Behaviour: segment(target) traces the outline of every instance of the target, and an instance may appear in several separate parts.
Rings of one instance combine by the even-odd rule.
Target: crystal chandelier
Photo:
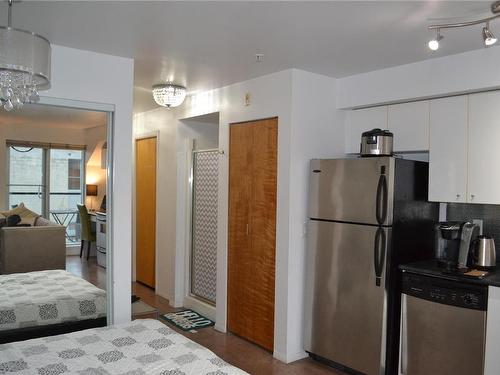
[[[51,49],[50,42],[42,36],[29,31],[12,28],[12,0],[8,0],[8,27],[0,26],[0,98],[2,106],[6,111],[10,111],[15,108],[19,109],[27,102],[37,102],[39,99],[38,90],[44,90],[50,88],[50,67]]]
[[[155,101],[158,105],[170,108],[171,107],[176,107],[182,104],[186,96],[186,88],[183,86],[177,85],[170,83],[164,84],[158,84],[153,86],[153,97]]]

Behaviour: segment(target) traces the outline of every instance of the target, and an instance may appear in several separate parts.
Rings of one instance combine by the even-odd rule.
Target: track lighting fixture
[[[491,10],[493,14],[489,17],[463,22],[454,23],[438,24],[428,26],[428,30],[436,30],[436,38],[428,42],[428,46],[430,50],[434,51],[438,50],[440,46],[439,43],[443,38],[441,34],[441,29],[447,29],[467,27],[481,24],[485,24],[482,30],[482,34],[483,40],[485,47],[493,46],[497,41],[497,39],[494,35],[490,29],[489,24],[490,21],[500,17],[500,0],[495,2],[491,6]]]
[[[485,46],[490,46],[494,45],[497,41],[497,39],[493,34],[489,28],[489,22],[487,22],[485,27],[484,27],[482,31],[483,39]]]
[[[428,44],[429,49],[430,49],[433,51],[435,51],[439,49],[439,43],[443,38],[443,37],[440,33],[440,29],[437,29],[436,36],[436,38],[429,41]]]

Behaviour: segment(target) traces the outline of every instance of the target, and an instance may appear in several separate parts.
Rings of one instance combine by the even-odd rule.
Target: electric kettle
[[[476,267],[481,268],[485,268],[487,269],[496,267],[496,256],[494,239],[492,237],[484,235],[480,235],[474,242],[473,251],[473,262]]]

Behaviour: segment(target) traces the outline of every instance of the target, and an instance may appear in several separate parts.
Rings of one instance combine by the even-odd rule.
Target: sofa
[[[65,227],[54,223],[42,217],[37,217],[34,221],[34,226],[4,227],[0,228],[0,274],[6,274],[54,269],[65,269],[66,263]]]

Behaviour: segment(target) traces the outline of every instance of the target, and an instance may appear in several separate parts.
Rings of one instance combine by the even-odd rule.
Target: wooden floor
[[[175,330],[212,351],[227,362],[251,374],[260,375],[341,375],[345,373],[341,373],[308,358],[287,365],[273,358],[271,353],[234,335],[221,333],[212,328],[205,328],[193,333]],[[67,257],[67,270],[85,279],[99,287],[105,289],[105,269],[96,264],[95,258],[90,258],[88,263],[85,259],[81,260],[78,256]],[[146,303],[159,309],[160,314],[175,311],[169,304],[168,300],[155,294],[153,290],[139,283],[133,283],[132,292],[138,296]]]

